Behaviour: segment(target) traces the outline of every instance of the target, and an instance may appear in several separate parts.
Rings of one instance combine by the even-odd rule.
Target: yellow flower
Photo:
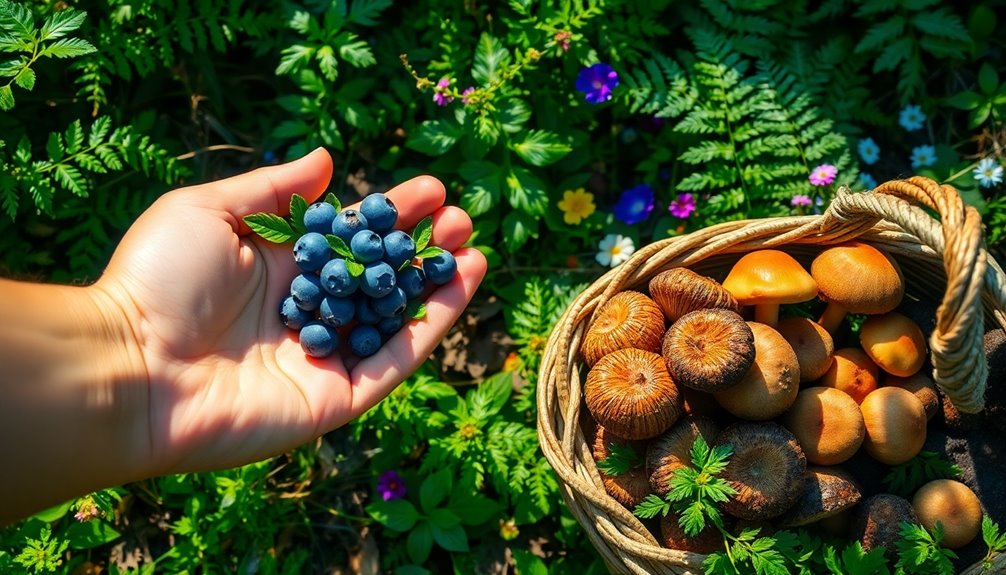
[[[575,190],[568,190],[564,192],[563,198],[558,204],[559,209],[563,212],[565,223],[575,225],[579,224],[583,219],[591,215],[596,209],[593,199],[593,194],[587,192],[582,188]]]

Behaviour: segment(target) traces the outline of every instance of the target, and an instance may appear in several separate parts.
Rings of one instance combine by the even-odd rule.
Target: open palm
[[[374,405],[422,363],[464,309],[485,273],[486,261],[478,251],[461,247],[471,234],[471,221],[461,209],[443,205],[445,194],[441,183],[427,176],[407,181],[387,193],[399,210],[398,228],[410,231],[424,216],[433,215],[433,244],[456,253],[459,275],[435,291],[427,302],[427,318],[409,323],[374,355],[350,366],[337,355],[321,360],[305,356],[294,333],[279,323],[278,308],[297,272],[290,246],[271,244],[253,236],[240,218],[259,211],[285,214],[292,194],[297,192],[311,202],[324,192],[333,168],[329,154],[320,150],[289,164],[257,170],[234,178],[174,191],[161,198],[130,228],[98,285],[119,302],[135,335],[149,381],[133,391],[134,401],[148,404],[146,429],[138,430],[138,449],[146,449],[154,474],[229,467],[281,453],[337,427]]]

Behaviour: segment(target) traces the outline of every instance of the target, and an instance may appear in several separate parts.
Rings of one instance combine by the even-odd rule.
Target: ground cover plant
[[[1006,240],[1004,39],[996,20],[1006,2],[913,0],[702,0],[577,0],[474,2],[363,0],[136,0],[0,1],[0,270],[6,277],[84,283],[97,277],[123,232],[142,210],[168,189],[290,159],[324,145],[337,161],[331,196],[344,206],[422,172],[437,176],[476,223],[471,244],[487,254],[490,272],[469,310],[424,367],[362,418],[288,454],[237,469],[152,479],[87,495],[0,531],[0,573],[505,573],[603,573],[606,569],[563,504],[556,477],[538,450],[534,393],[543,345],[563,309],[582,288],[649,242],[729,220],[820,212],[842,184],[860,192],[889,179],[920,173],[955,186],[983,213],[988,243],[997,254]],[[837,567],[870,564],[875,557],[842,547],[822,556]],[[940,554],[929,533],[910,533],[920,564]],[[785,557],[820,548],[820,541],[781,539]],[[985,527],[989,555],[1005,548],[998,527]],[[757,548],[757,533],[736,538],[735,549]]]

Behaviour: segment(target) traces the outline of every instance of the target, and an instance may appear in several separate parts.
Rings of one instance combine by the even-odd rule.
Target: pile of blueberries
[[[289,295],[280,306],[280,318],[289,329],[299,331],[300,344],[307,355],[319,358],[330,356],[344,338],[351,353],[361,358],[372,355],[423,308],[418,304],[427,293],[427,282],[440,286],[451,280],[457,269],[453,255],[448,251],[420,246],[421,265],[416,265],[418,240],[425,244],[429,238],[429,218],[416,227],[416,236],[424,226],[423,240],[403,231],[394,229],[398,216],[398,209],[384,194],[376,193],[364,198],[358,210],[346,209],[341,211],[331,203],[321,202],[310,205],[304,210],[303,227],[307,231],[296,240],[293,250],[294,259],[301,272],[292,281]]]

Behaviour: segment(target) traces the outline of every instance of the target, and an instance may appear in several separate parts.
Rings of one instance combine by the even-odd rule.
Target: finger
[[[332,158],[324,148],[318,148],[304,157],[285,164],[260,168],[237,176],[192,187],[188,192],[199,196],[206,206],[222,210],[233,217],[232,225],[241,236],[251,232],[241,218],[254,213],[264,212],[282,215],[288,214],[291,196],[296,193],[305,198],[308,203],[312,202],[324,192],[330,181],[333,170]]]
[[[430,244],[452,252],[456,250],[466,243],[470,237],[473,230],[473,224],[471,219],[465,211],[455,206],[445,206],[432,215],[432,235]]]
[[[398,219],[394,228],[411,232],[418,222],[442,207],[447,196],[443,185],[438,179],[431,176],[417,176],[392,188],[385,194],[392,202],[398,211]],[[348,206],[348,209],[359,209],[360,202]]]
[[[451,281],[434,291],[426,303],[426,316],[409,324],[391,339],[374,355],[363,360],[351,370],[352,404],[350,417],[358,416],[381,400],[402,381],[418,368],[441,342],[444,336],[457,320],[471,299],[486,273],[487,263],[483,254],[472,248],[461,248],[455,252],[459,272]]]

